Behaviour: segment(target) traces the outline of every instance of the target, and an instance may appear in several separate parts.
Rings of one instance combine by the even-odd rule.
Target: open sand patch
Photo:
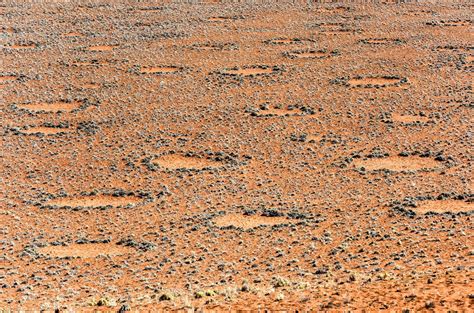
[[[274,115],[279,116],[294,115],[300,113],[301,113],[301,111],[297,109],[293,109],[277,108],[268,108],[270,109],[262,110],[261,110],[259,115]]]
[[[222,167],[220,166],[224,165],[220,162],[206,158],[204,158],[193,156],[187,156],[179,154],[166,154],[168,155],[163,155],[151,160],[151,164],[157,165],[163,168],[174,170],[179,169],[198,169]]]
[[[98,52],[111,51],[117,47],[118,46],[108,45],[99,45],[97,46],[91,46],[86,49],[87,51]]]
[[[49,200],[43,203],[43,207],[52,208],[92,208],[113,207],[115,208],[120,207],[135,206],[144,202],[143,198],[136,196],[124,196],[102,195],[92,195],[90,196],[75,196],[61,197]]]
[[[403,78],[393,77],[363,77],[359,78],[352,78],[347,81],[347,85],[354,87],[377,87],[396,86],[400,84],[405,83],[407,80]]]
[[[257,227],[264,225],[270,226],[289,223],[289,220],[285,217],[272,217],[257,215],[230,214],[229,214],[221,216],[214,219],[215,225],[221,227],[226,227],[233,226],[238,228],[249,229]]]
[[[180,67],[174,66],[159,66],[155,67],[147,67],[141,68],[140,73],[145,74],[169,74],[178,72],[182,69]]]
[[[0,76],[0,84],[1,84],[17,80],[18,78],[17,76],[11,75],[7,75],[3,76]]]
[[[234,75],[240,75],[244,76],[255,75],[259,75],[264,74],[271,73],[274,71],[270,68],[247,68],[243,69],[225,70],[224,69],[224,73]]]
[[[434,169],[440,167],[441,163],[432,159],[428,158],[424,158],[416,156],[403,157],[399,156],[390,156],[392,157],[378,158],[371,158],[366,160],[358,159],[354,160],[353,164],[358,168],[362,167],[369,171],[378,170],[405,171],[413,171],[425,169]]]
[[[11,27],[2,27],[2,33],[9,34],[13,34],[18,31],[14,28],[10,26]]]
[[[37,47],[37,45],[33,43],[29,44],[15,44],[11,46],[10,47],[10,48],[19,50],[26,49],[33,49]]]
[[[322,135],[310,134],[306,136],[306,141],[311,142],[319,142],[325,137]]]
[[[303,115],[311,112],[305,112],[300,108],[289,106],[284,107],[268,106],[264,106],[254,113],[253,115],[260,116],[292,116]]]
[[[97,257],[101,255],[112,256],[122,255],[132,253],[135,251],[129,247],[108,243],[96,243],[94,244],[73,244],[66,246],[49,246],[40,248],[36,248],[40,254],[46,255],[52,257],[63,258],[68,257],[89,258],[93,258]]]
[[[24,129],[20,130],[20,133],[28,135],[40,134],[47,135],[52,135],[64,133],[72,132],[72,129],[67,128],[53,127],[42,126],[38,126],[36,127],[31,127]]]
[[[425,123],[430,121],[430,118],[426,116],[414,115],[405,115],[394,113],[391,118],[393,121],[403,123],[417,123],[415,122]]]
[[[81,107],[83,103],[79,101],[65,102],[67,101],[58,101],[49,103],[45,102],[37,103],[31,103],[17,104],[16,107],[22,109],[34,112],[71,112]]]
[[[447,199],[449,200],[428,200],[420,202],[413,210],[417,213],[425,214],[430,212],[437,213],[457,213],[474,211],[474,202],[469,202],[461,200]]]

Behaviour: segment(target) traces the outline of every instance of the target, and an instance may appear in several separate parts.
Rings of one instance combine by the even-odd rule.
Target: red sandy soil
[[[216,3],[178,4],[152,2],[82,1],[7,1],[0,5],[1,58],[0,69],[0,309],[47,311],[203,310],[348,311],[357,310],[474,311],[473,150],[473,36],[472,5],[443,3],[395,4],[229,4]]]

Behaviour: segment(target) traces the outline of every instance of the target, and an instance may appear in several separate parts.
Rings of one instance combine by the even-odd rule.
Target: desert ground
[[[99,1],[8,1],[0,3],[0,311],[56,311],[265,311],[450,311],[474,311],[473,77],[474,53],[473,3],[380,3],[376,4],[260,3],[179,3]]]

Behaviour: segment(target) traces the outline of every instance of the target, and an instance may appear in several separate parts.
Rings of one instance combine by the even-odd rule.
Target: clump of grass
[[[115,306],[116,304],[115,300],[112,299],[107,297],[102,297],[97,300],[93,299],[89,302],[89,305],[92,306],[108,307]]]
[[[276,301],[280,301],[284,300],[284,296],[283,293],[278,293],[275,298]]]
[[[198,299],[206,297],[213,297],[217,295],[217,294],[218,293],[213,290],[207,290],[205,291],[197,291],[194,295],[196,299]]]
[[[283,277],[275,276],[274,278],[273,276],[273,280],[272,284],[274,288],[279,288],[289,286],[291,282]]]
[[[196,293],[195,291],[194,297],[197,299],[203,298],[205,295],[204,291],[197,291]]]
[[[166,292],[162,294],[161,294],[159,298],[159,301],[170,301],[174,299],[173,295],[170,293],[166,293]]]

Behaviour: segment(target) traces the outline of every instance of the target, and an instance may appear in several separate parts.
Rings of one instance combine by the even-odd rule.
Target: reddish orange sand
[[[352,311],[427,312],[474,312],[473,145],[472,5],[445,1],[362,3],[271,2],[253,3],[210,1],[3,1],[0,7],[1,22],[0,71],[0,311],[65,312],[219,311],[337,312]]]

